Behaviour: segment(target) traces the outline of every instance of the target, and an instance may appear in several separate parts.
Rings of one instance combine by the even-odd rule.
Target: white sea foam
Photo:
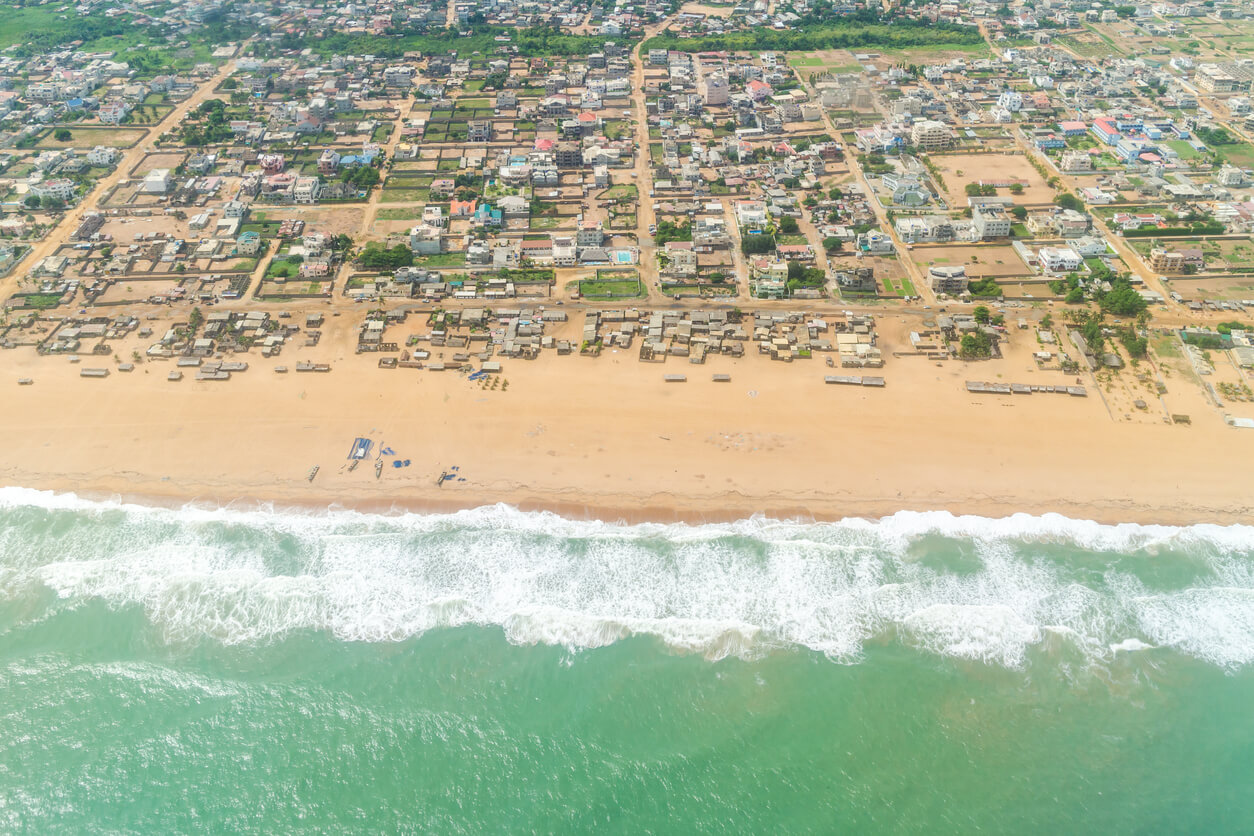
[[[1049,515],[989,519],[936,512],[904,512],[876,521],[813,523],[757,519],[698,526],[577,521],[500,506],[436,515],[186,507],[162,509],[5,487],[0,495],[0,598],[55,593],[61,608],[96,599],[116,607],[139,606],[171,642],[217,641],[228,644],[267,641],[301,630],[323,631],[349,641],[396,641],[439,627],[495,624],[513,642],[596,648],[633,635],[655,636],[672,648],[714,656],[752,657],[779,647],[806,647],[841,661],[857,661],[867,641],[896,638],[928,652],[1018,667],[1047,634],[1059,636],[1095,661],[1140,646],[1164,646],[1230,669],[1254,663],[1254,527],[1106,525]],[[1188,557],[1187,587],[1152,589],[1134,574],[1137,568]],[[1101,552],[1072,566],[1066,555]]]

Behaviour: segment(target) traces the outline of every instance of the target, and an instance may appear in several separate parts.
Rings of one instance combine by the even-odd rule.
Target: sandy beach
[[[1229,427],[1181,380],[1171,410],[1192,412],[1190,427],[1138,415],[1116,421],[1114,396],[978,396],[964,390],[970,378],[1052,384],[1075,382],[1061,373],[1029,371],[1021,349],[988,364],[934,363],[916,357],[891,361],[883,371],[888,386],[878,390],[822,385],[827,370],[820,360],[782,364],[757,356],[715,359],[706,365],[639,363],[634,352],[609,352],[598,358],[552,356],[506,363],[504,388],[491,389],[453,372],[378,369],[376,356],[352,354],[353,331],[347,318],[334,320],[322,345],[276,361],[247,355],[251,369],[226,381],[166,381],[171,364],[149,362],[101,380],[86,380],[67,358],[5,352],[7,377],[35,377],[35,385],[10,388],[0,405],[0,429],[9,441],[0,471],[2,484],[164,502],[254,503],[429,510],[498,503],[600,519],[713,521],[754,515],[827,519],[937,509],[995,517],[1052,512],[1105,522],[1178,523],[1248,521],[1254,513],[1254,476],[1240,463],[1254,461],[1254,433]],[[395,450],[411,466],[375,473],[372,461],[348,472],[350,446],[358,435]],[[293,366],[297,358],[333,363],[331,374],[277,374],[274,365]],[[902,317],[882,321],[885,351],[899,347],[910,321]],[[437,486],[438,476],[456,466],[456,479]],[[663,375],[686,373],[687,383],[665,383]],[[715,372],[731,374],[730,384],[710,381]]]

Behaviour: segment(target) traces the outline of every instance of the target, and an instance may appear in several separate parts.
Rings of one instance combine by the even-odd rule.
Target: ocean
[[[146,507],[0,488],[0,833],[846,833],[1254,833],[1254,527],[1105,526],[1053,516],[994,519],[902,512],[879,521],[812,523],[765,520],[698,526],[575,521],[498,506],[438,515]]]

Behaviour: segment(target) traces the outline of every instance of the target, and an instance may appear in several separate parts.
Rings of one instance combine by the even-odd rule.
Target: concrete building
[[[1085,151],[1079,150],[1073,150],[1062,153],[1060,168],[1063,172],[1088,172],[1093,170],[1092,156]]]
[[[1151,251],[1149,263],[1152,270],[1161,273],[1178,273],[1183,270],[1184,262],[1183,253],[1157,248]]]
[[[980,240],[986,240],[1009,237],[1011,232],[1011,219],[1005,208],[999,205],[978,204],[972,208],[972,216],[973,226]]]
[[[1038,250],[1039,261],[1044,270],[1053,273],[1067,273],[1079,270],[1083,263],[1083,259],[1072,247],[1043,247]]]
[[[965,271],[965,266],[938,266],[929,267],[928,276],[933,292],[955,295],[965,292],[970,281]]]
[[[726,105],[729,100],[729,87],[727,78],[718,73],[712,73],[704,79],[702,86],[702,93],[706,106],[717,106]]]
[[[142,192],[149,194],[167,194],[171,188],[172,180],[171,171],[168,169],[154,169],[145,175],[141,188]]]
[[[922,120],[914,124],[911,128],[911,142],[916,148],[927,151],[948,148],[951,144],[953,139],[952,132],[947,124],[934,120]]]

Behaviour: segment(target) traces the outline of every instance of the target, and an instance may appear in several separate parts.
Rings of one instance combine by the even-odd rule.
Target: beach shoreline
[[[230,494],[178,489],[119,490],[99,485],[76,486],[59,478],[16,483],[8,475],[0,488],[23,488],[100,503],[116,503],[171,510],[192,509],[312,514],[342,511],[381,516],[442,515],[500,506],[526,513],[549,513],[570,521],[601,522],[613,525],[676,524],[691,526],[729,524],[751,519],[795,523],[835,523],[851,520],[879,521],[899,513],[942,512],[957,517],[969,516],[998,521],[1018,515],[1038,517],[1057,515],[1069,520],[1111,526],[1123,524],[1172,526],[1249,524],[1254,509],[1239,504],[1230,508],[1165,506],[1131,502],[1083,503],[981,500],[895,503],[887,500],[837,496],[814,505],[791,507],[743,495],[715,497],[671,497],[669,504],[658,494],[642,505],[629,496],[600,496],[593,502],[579,503],[566,498],[520,493],[498,495],[401,493],[392,497],[347,498],[316,488],[282,490],[267,494]]]
[[[1076,377],[1033,369],[1029,345],[1002,359],[977,365],[894,360],[883,389],[825,385],[822,363],[783,364],[752,356],[698,366],[685,363],[686,383],[666,382],[667,365],[639,362],[631,352],[610,351],[598,358],[556,357],[510,362],[498,385],[450,372],[379,370],[375,356],[355,353],[355,331],[338,321],[317,352],[334,370],[326,374],[275,374],[276,359],[252,359],[249,370],[226,381],[166,380],[169,364],[147,361],[131,372],[88,381],[65,359],[5,353],[8,373],[37,382],[10,389],[0,403],[0,432],[8,442],[0,464],[0,484],[163,505],[283,506],[316,511],[339,506],[371,512],[443,512],[499,504],[576,519],[636,522],[722,523],[753,517],[809,520],[878,519],[900,511],[944,511],[993,518],[1054,513],[1099,523],[1228,524],[1254,519],[1254,476],[1242,463],[1254,460],[1254,432],[1228,427],[1190,382],[1171,376],[1171,411],[1193,415],[1187,426],[1116,404],[1091,384],[1089,398],[1052,394],[1002,396],[970,393],[966,379],[1020,380],[1051,387],[1075,384]],[[906,342],[910,319],[881,321],[885,348]],[[357,437],[371,441],[370,456],[350,472],[348,456]],[[712,372],[726,373],[731,382],[712,382]]]

